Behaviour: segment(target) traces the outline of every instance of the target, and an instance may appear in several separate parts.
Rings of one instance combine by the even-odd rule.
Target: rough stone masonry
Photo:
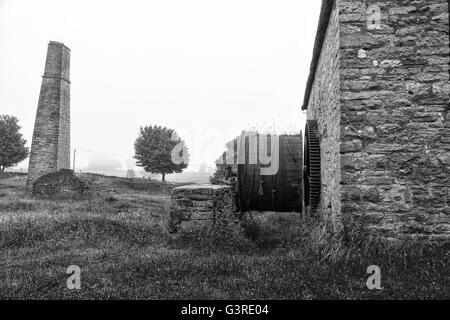
[[[389,237],[410,236],[438,239],[450,239],[450,187],[449,24],[448,0],[398,0],[382,1],[364,0],[358,1],[324,0],[318,30],[309,79],[307,85],[303,110],[307,109],[307,117],[318,121],[321,146],[321,177],[322,188],[320,209],[332,217],[338,226],[348,217],[364,217],[366,228]]]
[[[236,209],[233,190],[230,186],[205,184],[203,185],[189,185],[177,187],[172,190],[171,197],[171,201],[170,216],[168,225],[170,233],[174,233],[181,229],[181,224],[183,221],[202,222],[211,222],[213,226],[219,228],[218,224],[227,220],[233,221],[237,219],[235,215]]]
[[[45,69],[42,82],[36,117],[31,150],[27,181],[27,190],[31,191],[33,182],[42,175],[62,169],[70,169],[70,50],[62,43],[52,41],[48,44],[48,48]]]

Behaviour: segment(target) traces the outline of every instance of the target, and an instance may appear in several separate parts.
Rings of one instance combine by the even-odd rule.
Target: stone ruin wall
[[[321,202],[319,208],[323,210],[329,210],[332,216],[337,217],[340,213],[340,165],[339,148],[340,128],[339,79],[339,18],[338,11],[335,7],[331,14],[328,27],[326,31],[324,43],[318,63],[314,81],[308,103],[308,119],[314,119],[318,120],[318,126],[320,137],[321,159],[321,179],[322,189]]]
[[[383,2],[367,1],[341,1],[339,5],[341,27],[340,56],[341,74],[341,129],[342,207],[343,213],[364,213],[369,217],[368,226],[389,234],[426,234],[432,236],[450,236],[450,199],[449,195],[450,175],[449,69],[448,1],[441,0],[389,1]],[[370,5],[378,5],[381,12],[380,29],[368,30],[366,12]]]
[[[70,50],[64,44],[56,42],[49,42],[44,75],[43,76],[39,99],[32,142],[27,182],[27,188],[30,192],[32,187],[32,182],[42,175],[62,169],[70,168],[70,55]]]
[[[411,235],[425,235],[430,238],[450,238],[450,170],[449,51],[448,0],[344,1],[338,0],[331,15],[308,107],[308,118],[318,119],[321,137],[322,163],[322,208],[332,206],[334,215],[364,216],[365,226],[386,236]],[[372,4],[380,7],[381,17],[380,29],[368,29],[367,10]],[[339,33],[338,63],[334,62],[335,37],[331,36],[337,28]],[[340,71],[338,82],[330,72],[337,64]],[[336,198],[335,192],[340,188],[340,210],[335,208]],[[339,87],[338,94],[340,103],[335,104],[336,82]],[[340,140],[340,151],[335,150],[331,144]]]

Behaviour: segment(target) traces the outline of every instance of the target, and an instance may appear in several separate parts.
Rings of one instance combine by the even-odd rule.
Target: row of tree
[[[171,129],[155,125],[151,126],[141,127],[139,135],[134,144],[135,152],[134,157],[138,166],[142,167],[146,171],[153,174],[161,174],[163,182],[167,173],[180,173],[188,166],[189,158],[188,148],[183,140]],[[0,171],[3,172],[6,168],[15,166],[24,160],[29,156],[29,148],[26,147],[26,141],[20,131],[19,121],[16,117],[7,115],[0,115]]]

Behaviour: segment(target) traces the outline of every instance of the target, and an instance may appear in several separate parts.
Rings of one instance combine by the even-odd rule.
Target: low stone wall
[[[202,221],[206,223],[211,223],[213,228],[219,220],[236,220],[236,213],[233,191],[232,187],[220,185],[188,185],[179,187],[173,189],[171,195],[171,203],[169,223],[169,231],[173,233],[177,232],[181,227],[182,221]]]
[[[66,197],[81,196],[85,194],[88,190],[89,186],[88,182],[82,179],[78,178],[72,170],[67,169],[63,169],[56,172],[46,174],[38,178],[33,184],[33,188],[32,192],[34,196],[55,197]]]

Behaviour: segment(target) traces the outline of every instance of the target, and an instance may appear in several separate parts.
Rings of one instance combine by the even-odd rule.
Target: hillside
[[[329,239],[309,222],[300,220],[298,214],[254,213],[254,220],[242,226],[242,232],[232,235],[206,235],[202,229],[174,235],[169,234],[166,227],[169,211],[170,191],[175,185],[139,179],[100,177],[103,192],[98,196],[85,199],[52,201],[35,199],[24,194],[26,176],[11,174],[0,174],[0,189],[0,299],[222,299],[316,299],[323,298],[350,299],[432,298],[449,299],[450,275],[448,260],[448,246],[425,249],[412,245],[408,247],[362,246],[350,250],[330,244]],[[382,290],[368,290],[366,268],[373,264],[379,265],[382,271]],[[68,290],[66,268],[72,265],[81,267],[81,290]]]

